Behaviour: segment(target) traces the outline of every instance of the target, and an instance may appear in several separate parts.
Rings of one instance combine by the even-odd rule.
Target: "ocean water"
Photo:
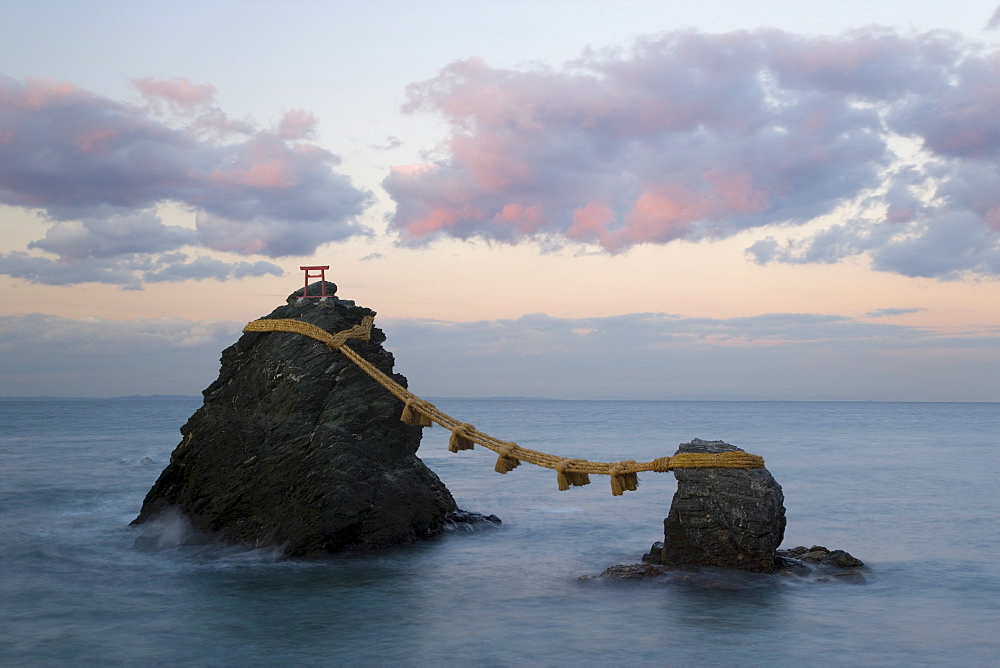
[[[1000,403],[601,402],[522,400],[437,400],[439,408],[498,437],[556,454],[608,461],[666,456],[690,438],[721,439],[762,456],[784,490],[788,522],[784,547],[819,544],[845,550],[866,561],[865,584],[751,575],[684,584],[663,577],[633,582],[588,578],[615,564],[636,563],[661,531],[676,484],[672,474],[641,474],[639,490],[613,498],[607,478],[597,475],[590,486],[558,492],[554,472],[523,465],[505,476],[493,473],[494,455],[482,449],[451,454],[442,428],[427,428],[419,455],[443,478],[462,508],[501,516],[502,528],[447,534],[440,539],[384,553],[298,561],[279,560],[273,553],[216,546],[170,546],[149,552],[132,547],[140,529],[127,527],[179,439],[178,429],[200,403],[196,400],[0,402],[0,665],[420,665],[627,665],[717,666],[867,665],[1000,665]]]

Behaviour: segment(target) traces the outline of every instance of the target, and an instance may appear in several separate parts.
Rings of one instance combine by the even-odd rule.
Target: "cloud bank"
[[[408,377],[412,391],[429,396],[528,396],[567,399],[987,401],[1000,401],[995,372],[1000,364],[1000,330],[944,335],[929,329],[820,314],[774,313],[727,319],[693,318],[663,313],[635,313],[616,316],[572,319],[532,313],[517,319],[458,323],[410,319],[389,319],[378,324],[388,335],[387,345],[395,353],[398,370]],[[888,313],[909,312],[913,309],[882,309]]]
[[[191,321],[175,318],[112,320],[93,318],[79,320],[35,313],[15,316],[0,316],[0,382],[5,396],[94,396],[101,397],[158,394],[177,394],[196,395],[217,377],[221,352],[240,336],[242,324],[228,321]]]
[[[387,319],[376,324],[386,332],[397,370],[406,375],[414,392],[427,396],[531,396],[569,399],[932,400],[1000,401],[995,371],[1000,362],[1000,330],[944,336],[928,329],[826,315],[781,313],[729,319],[692,318],[662,313],[637,313],[606,317],[567,319],[538,313],[511,320],[452,322],[411,319]],[[0,316],[0,395],[117,396],[136,394],[197,394],[216,378],[221,351],[239,338],[243,323],[216,321],[197,322],[173,318],[124,320],[72,319],[40,314]],[[914,310],[886,308],[875,315],[903,314]]]
[[[595,244],[614,254],[637,244],[718,238],[767,225],[799,226],[838,209],[847,222],[788,243],[765,237],[747,251],[755,262],[834,262],[853,255],[869,253],[876,269],[914,276],[1000,275],[1000,55],[945,32],[904,35],[885,29],[871,28],[837,37],[803,37],[775,30],[710,34],[684,30],[638,41],[630,51],[589,51],[562,69],[498,70],[475,58],[453,63],[433,79],[409,85],[407,111],[440,114],[450,123],[450,134],[425,163],[395,167],[382,184],[398,205],[390,224],[408,244],[423,244],[441,235],[513,243],[524,241]]]
[[[943,335],[925,328],[817,314],[776,313],[729,319],[693,318],[663,313],[636,313],[594,318],[561,318],[539,313],[508,320],[460,322],[389,318],[375,323],[387,333],[387,347],[396,355],[396,369],[407,376],[414,391],[424,396],[529,396],[569,399],[663,399],[1000,401],[995,372],[1000,364],[1000,330]],[[0,317],[0,386],[4,395],[115,396],[138,394],[196,394],[216,378],[221,351],[237,340],[245,323],[164,318],[127,320],[72,319],[40,314]],[[899,315],[915,311],[910,308],[884,308],[872,316]]]
[[[51,224],[44,237],[29,244],[29,250],[0,255],[0,272],[38,282],[109,282],[133,288],[150,281],[283,273],[276,265],[264,261],[227,263],[202,256],[193,259],[181,249],[191,248],[273,258],[311,254],[319,245],[371,232],[354,219],[372,202],[372,194],[354,187],[348,178],[334,170],[339,158],[313,143],[316,117],[301,110],[288,111],[273,128],[261,128],[230,118],[214,104],[215,88],[179,79],[169,81],[142,79],[133,82],[144,103],[128,104],[102,97],[70,84],[39,80],[17,81],[0,75],[0,203],[39,211]],[[195,212],[195,228],[164,224],[155,210],[162,204],[180,205]]]

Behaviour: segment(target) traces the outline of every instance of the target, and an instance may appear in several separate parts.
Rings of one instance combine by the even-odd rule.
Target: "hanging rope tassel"
[[[476,429],[470,424],[466,423],[462,423],[453,430],[449,440],[449,444],[448,448],[450,452],[455,453],[464,450],[473,450],[475,444],[470,433]]]
[[[585,472],[569,471],[567,468],[577,463],[581,463],[587,461],[580,459],[563,459],[556,464],[558,490],[563,491],[568,490],[570,486],[582,486],[590,484],[589,475]]]
[[[407,424],[424,427],[429,427],[433,424],[429,416],[422,409],[425,405],[429,405],[425,401],[417,399],[406,400],[400,419],[400,420]]]
[[[502,474],[506,474],[521,464],[520,460],[513,456],[514,451],[519,447],[516,443],[510,442],[506,442],[501,448],[497,450],[498,454],[498,458],[495,465],[495,472]]]
[[[620,496],[626,491],[635,491],[638,486],[638,477],[636,472],[626,470],[632,465],[637,463],[633,460],[625,460],[612,465],[609,469],[609,473],[611,480],[612,494],[615,496]]]

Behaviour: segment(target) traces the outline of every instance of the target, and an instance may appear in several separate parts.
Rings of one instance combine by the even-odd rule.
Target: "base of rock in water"
[[[773,572],[766,574],[749,573],[722,567],[674,567],[660,564],[655,561],[662,552],[663,544],[657,541],[643,558],[643,563],[611,566],[601,573],[599,577],[612,580],[641,580],[656,578],[669,583],[683,584],[707,588],[741,588],[756,582],[769,581],[776,577],[795,579],[813,582],[839,582],[862,585],[868,581],[863,573],[868,571],[863,562],[843,550],[831,550],[822,546],[813,546],[809,548],[802,546],[777,551]]]
[[[750,573],[723,567],[699,567],[695,566],[677,567],[648,562],[649,554],[643,555],[643,564],[621,564],[607,568],[598,577],[609,580],[645,580],[656,578],[658,582],[687,585],[712,589],[738,589],[755,583],[768,582],[778,577],[802,580],[809,582],[841,582],[849,584],[863,584],[868,581],[864,574],[868,569],[861,560],[842,550],[830,550],[817,544],[812,547],[796,547],[786,550],[778,550],[774,570],[770,573]],[[663,547],[663,543],[655,542],[650,554],[659,554]],[[594,579],[584,575],[583,580]]]
[[[502,520],[494,514],[486,515],[480,513],[458,509],[448,513],[445,518],[445,531],[455,531],[472,532],[484,529],[490,529],[498,527],[502,524]]]

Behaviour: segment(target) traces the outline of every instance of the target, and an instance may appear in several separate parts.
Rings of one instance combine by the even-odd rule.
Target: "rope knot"
[[[367,342],[370,340],[371,332],[373,325],[374,317],[370,315],[364,317],[361,323],[356,328],[361,330],[356,337],[363,341]]]
[[[497,449],[498,457],[495,466],[495,472],[503,474],[508,473],[522,463],[513,455],[519,447],[515,442],[503,442]]]
[[[332,335],[324,342],[330,347],[336,350],[338,350],[344,346],[349,338],[350,330],[345,330]]]
[[[569,467],[586,462],[584,459],[574,459],[564,458],[557,462],[554,467],[557,472],[557,478],[558,490],[563,491],[568,490],[570,486],[583,486],[590,483],[589,474],[581,471],[570,471]]]
[[[453,429],[449,441],[448,451],[455,453],[461,450],[469,450],[474,449],[474,444],[472,433],[476,429],[473,425],[466,423],[461,423]]]
[[[325,337],[322,341],[330,348],[340,351],[345,345],[349,339],[358,339],[366,342],[370,340],[371,329],[373,325],[373,316],[365,316],[361,323],[350,328]]]
[[[668,472],[672,469],[670,456],[653,459],[652,464],[652,470],[659,473]]]
[[[634,460],[625,460],[610,465],[608,472],[611,479],[612,494],[615,496],[620,496],[626,491],[633,491],[637,489],[638,483],[638,479],[637,474],[633,468],[636,463]]]
[[[433,405],[426,401],[416,398],[406,400],[400,419],[400,420],[407,424],[424,427],[429,427],[433,424],[429,416],[433,409]]]

